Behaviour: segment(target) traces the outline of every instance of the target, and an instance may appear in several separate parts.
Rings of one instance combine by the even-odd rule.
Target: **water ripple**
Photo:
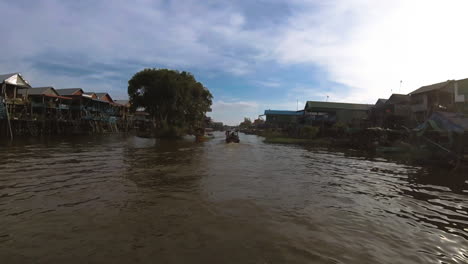
[[[163,262],[214,262],[259,263],[468,263],[468,180],[440,169],[399,164],[381,157],[364,156],[355,151],[341,151],[291,145],[264,144],[261,137],[242,135],[240,144],[224,144],[222,134],[213,140],[197,145],[190,140],[166,141],[125,136],[88,137],[16,143],[0,150],[0,258],[11,262],[133,262],[136,255],[143,262],[159,259]]]

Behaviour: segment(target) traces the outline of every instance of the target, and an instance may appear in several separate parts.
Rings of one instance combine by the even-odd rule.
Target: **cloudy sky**
[[[108,91],[115,99],[126,98],[127,82],[135,72],[148,67],[178,69],[192,72],[214,95],[212,118],[232,125],[240,121],[246,116],[254,118],[267,109],[296,110],[297,105],[302,108],[306,100],[325,100],[343,102],[373,103],[380,97],[386,98],[392,93],[407,93],[421,86],[450,79],[467,78],[468,42],[466,13],[468,0],[456,0],[380,0],[241,0],[237,1],[195,0],[135,0],[80,1],[50,0],[25,1],[21,0],[0,0],[1,19],[0,26],[1,42],[0,73],[19,72],[34,86],[79,87],[89,91]]]

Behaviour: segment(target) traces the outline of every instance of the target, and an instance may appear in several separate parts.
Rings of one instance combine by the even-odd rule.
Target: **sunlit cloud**
[[[324,78],[348,86],[336,100],[343,101],[373,102],[376,98],[388,96],[392,93],[407,93],[421,86],[450,79],[467,77],[463,64],[468,57],[464,49],[468,44],[468,37],[461,33],[468,24],[464,18],[464,12],[468,7],[468,1],[372,1],[355,0],[347,1],[335,0],[321,6],[319,11],[305,8],[295,13],[282,28],[278,45],[273,48],[273,57],[281,64],[314,63],[324,68],[327,74]],[[400,89],[400,80],[403,84]]]

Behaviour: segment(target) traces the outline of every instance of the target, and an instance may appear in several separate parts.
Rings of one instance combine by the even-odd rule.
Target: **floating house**
[[[372,106],[365,104],[342,103],[334,102],[308,101],[307,102],[304,108],[304,123],[312,125],[321,124],[325,124],[332,125],[338,123],[355,126],[360,126],[361,123],[368,118],[369,112]]]
[[[303,116],[303,111],[297,111],[277,110],[265,110],[264,114],[266,118],[265,122],[265,126],[269,127],[280,128],[286,128],[297,123],[298,123],[299,119]]]

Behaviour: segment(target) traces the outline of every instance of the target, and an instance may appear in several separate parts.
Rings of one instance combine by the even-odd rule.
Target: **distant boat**
[[[214,130],[211,128],[205,128],[205,136],[208,137],[213,138],[215,137],[213,133]]]
[[[226,143],[238,143],[240,142],[239,138],[238,133],[237,131],[229,132],[231,131],[226,131]]]

